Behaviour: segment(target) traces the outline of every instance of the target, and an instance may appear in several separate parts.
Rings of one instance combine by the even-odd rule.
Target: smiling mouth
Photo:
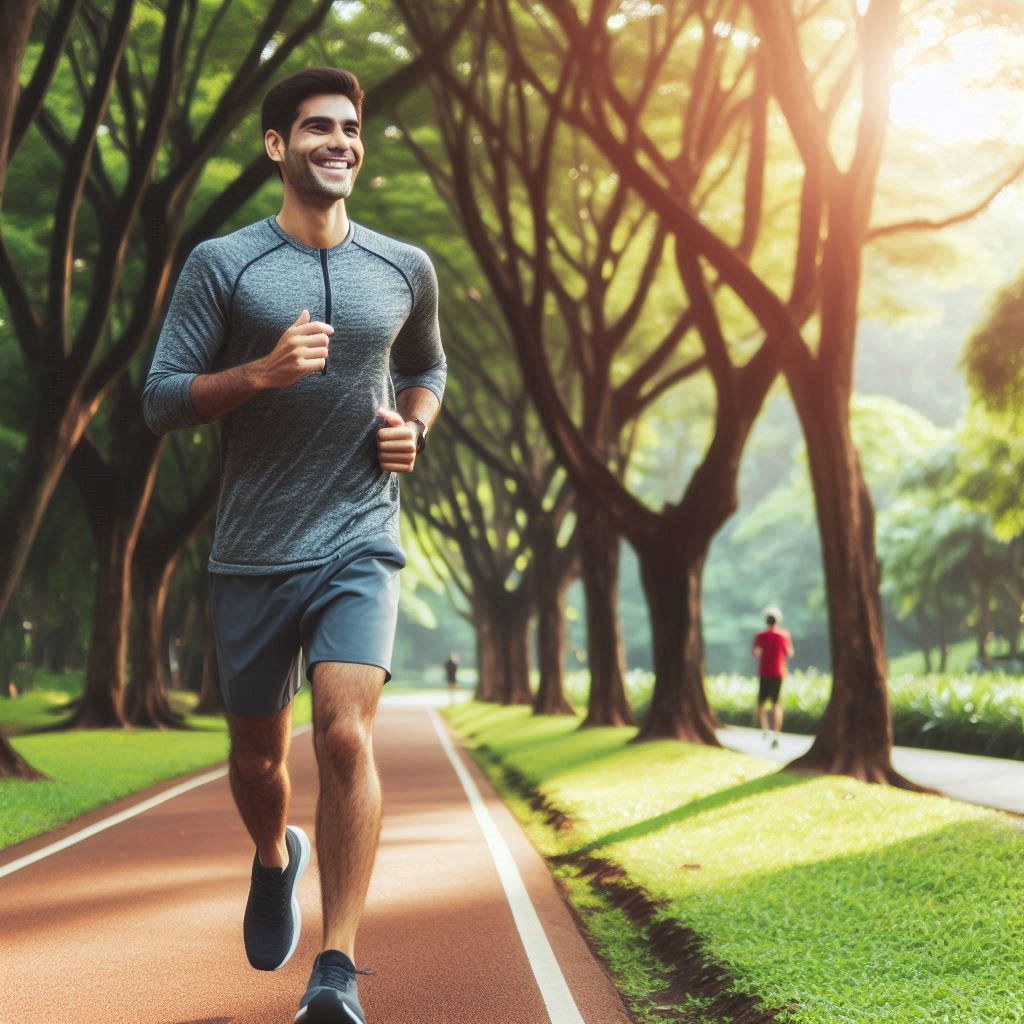
[[[351,170],[354,166],[353,162],[343,159],[315,160],[312,162],[317,166],[329,170],[341,171],[342,170]]]

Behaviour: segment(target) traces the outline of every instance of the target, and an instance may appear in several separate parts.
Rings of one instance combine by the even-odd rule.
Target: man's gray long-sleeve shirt
[[[252,361],[268,354],[305,308],[312,318],[334,326],[325,373],[310,372],[288,387],[261,391],[222,419],[221,485],[210,571],[257,576],[322,565],[349,543],[384,533],[399,544],[399,477],[380,470],[376,446],[379,407],[394,408],[397,393],[411,386],[427,387],[442,400],[447,371],[437,317],[437,280],[424,252],[353,223],[346,240],[331,249],[315,249],[294,239],[270,217],[223,237],[203,242],[191,252],[178,279],[143,393],[143,409],[149,427],[159,433],[200,424],[190,396],[193,378]]]

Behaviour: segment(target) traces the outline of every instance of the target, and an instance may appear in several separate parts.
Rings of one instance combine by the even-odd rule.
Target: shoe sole
[[[299,1009],[294,1019],[294,1024],[364,1024],[364,1019],[347,1006],[331,1000],[329,1004],[325,1002],[318,1003],[315,997],[309,1004]]]
[[[293,883],[293,893],[291,905],[294,923],[292,943],[283,959],[273,970],[279,970],[285,966],[296,950],[301,935],[301,910],[297,896],[298,885],[310,862],[311,856],[311,844],[304,830],[297,826],[288,826],[288,830],[294,833],[299,842],[300,852],[299,865]]]

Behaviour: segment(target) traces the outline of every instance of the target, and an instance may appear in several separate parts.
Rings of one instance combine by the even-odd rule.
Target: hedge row
[[[891,679],[889,688],[896,745],[943,750],[1024,760],[1024,677],[993,674],[955,676],[934,674],[923,676],[900,675]],[[787,676],[782,692],[785,730],[789,732],[815,734],[830,692],[831,676],[811,670]],[[734,675],[709,676],[706,683],[709,700],[724,723],[754,726],[754,705],[758,689],[756,678]],[[632,670],[627,679],[632,703],[641,717],[646,715],[653,683],[652,673]],[[571,674],[567,685],[572,699],[582,706],[586,701],[589,680],[585,672]]]

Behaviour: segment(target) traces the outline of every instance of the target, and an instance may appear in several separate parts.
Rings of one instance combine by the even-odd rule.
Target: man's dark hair
[[[766,621],[767,625],[771,626],[776,624],[777,621],[775,616],[771,615],[766,615]]]
[[[347,70],[328,67],[311,67],[287,76],[272,87],[264,97],[261,114],[262,129],[264,136],[268,130],[273,129],[287,142],[302,103],[311,96],[330,94],[347,96],[353,103],[358,119],[362,119],[363,92],[356,76]],[[277,167],[279,175],[282,171]]]

